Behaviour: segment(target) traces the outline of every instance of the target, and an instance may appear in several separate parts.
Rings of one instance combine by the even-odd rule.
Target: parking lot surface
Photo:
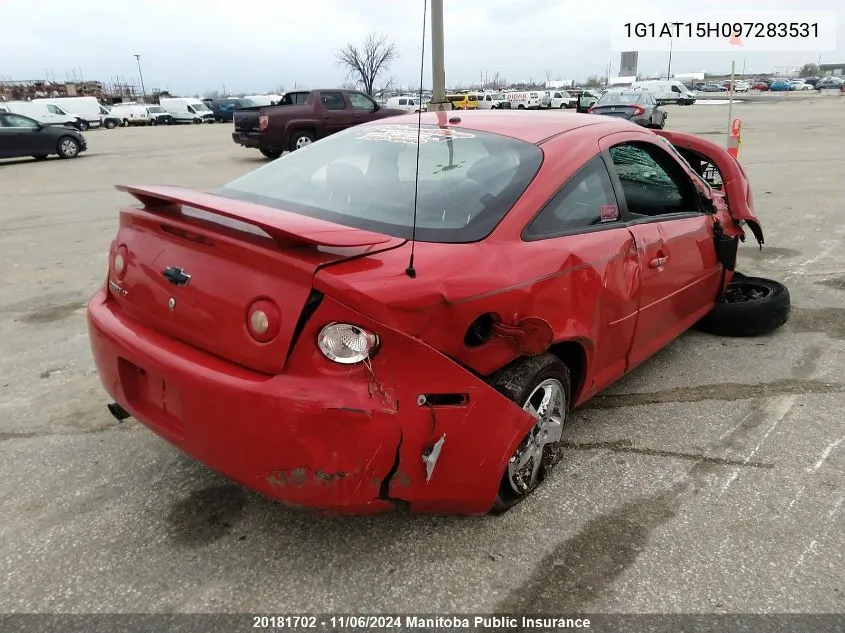
[[[132,200],[112,187],[115,183],[172,184],[211,189],[266,162],[257,153],[232,144],[229,125],[135,128],[88,132],[89,152],[76,160],[0,161],[0,482],[0,612],[272,612],[276,611],[419,612],[505,611],[568,612],[842,612],[845,607],[845,482],[845,222],[845,101],[832,98],[737,104],[733,115],[743,118],[742,162],[749,175],[767,241],[761,252],[751,241],[740,248],[739,270],[784,280],[792,294],[793,316],[784,328],[758,339],[725,339],[690,331],[573,416],[564,460],[531,498],[503,516],[473,518],[390,515],[362,518],[326,518],[292,510],[240,488],[188,458],[133,420],[118,424],[105,410],[106,398],[89,357],[84,302],[104,281],[108,246],[115,231],[118,207]],[[670,106],[667,128],[692,131],[724,144],[729,123],[727,105]],[[547,116],[581,116],[570,112],[549,112]]]

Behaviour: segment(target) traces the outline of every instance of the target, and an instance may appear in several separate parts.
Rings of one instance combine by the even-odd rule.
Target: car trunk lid
[[[138,199],[144,206],[123,208],[113,251],[123,253],[125,264],[121,275],[110,261],[108,292],[126,316],[185,343],[254,370],[274,374],[282,371],[291,346],[295,343],[298,320],[312,291],[314,273],[323,266],[389,249],[405,243],[402,239],[343,226],[255,204],[175,187],[117,187]],[[259,304],[268,316],[270,332],[276,331],[270,340],[259,340],[250,333],[249,310],[257,301],[271,302]]]
[[[635,106],[619,105],[609,105],[605,106],[593,106],[589,113],[592,114],[618,117],[628,119],[632,118],[637,112],[642,113],[642,109]]]

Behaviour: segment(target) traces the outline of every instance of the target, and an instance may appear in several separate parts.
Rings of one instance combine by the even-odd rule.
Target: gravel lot
[[[845,370],[845,101],[837,96],[738,104],[733,113],[745,122],[741,158],[751,180],[767,240],[762,252],[750,243],[740,247],[740,270],[785,280],[793,296],[792,321],[773,335],[751,340],[727,340],[693,332],[685,335],[573,417],[565,460],[530,500],[501,517],[463,518],[393,515],[364,518],[324,518],[293,511],[242,489],[187,458],[132,419],[118,425],[105,410],[106,398],[90,361],[83,302],[102,282],[119,206],[131,198],[112,189],[114,183],[173,184],[210,189],[264,163],[258,153],[232,144],[229,125],[116,129],[88,132],[90,150],[76,161],[0,161],[0,481],[0,612],[286,612],[303,611],[392,612],[531,611],[629,613],[843,612],[845,608],[845,483]],[[728,125],[727,105],[670,106],[669,126],[724,141]]]

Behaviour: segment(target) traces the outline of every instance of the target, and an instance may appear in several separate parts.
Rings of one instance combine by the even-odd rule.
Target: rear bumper
[[[252,148],[258,148],[260,144],[260,133],[254,132],[245,132],[236,130],[232,134],[232,138],[234,142],[245,147]]]
[[[403,502],[419,512],[485,513],[492,507],[507,461],[532,424],[532,418],[485,383],[423,343],[371,321],[326,298],[302,334],[283,375],[270,376],[254,372],[205,353],[125,318],[101,289],[88,304],[89,335],[96,367],[106,391],[136,419],[199,461],[246,486],[288,504],[340,513],[370,513],[388,510]],[[380,333],[382,346],[373,360],[373,373],[385,391],[380,396],[365,367],[339,367],[321,358],[311,342],[322,323],[349,318]],[[419,406],[419,393],[461,392],[469,398],[464,406]],[[429,482],[422,456],[445,433],[446,438]]]

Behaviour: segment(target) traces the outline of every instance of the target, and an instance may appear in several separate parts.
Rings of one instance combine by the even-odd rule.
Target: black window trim
[[[639,139],[635,140],[627,139],[612,144],[607,148],[602,150],[602,154],[609,172],[611,180],[617,198],[620,202],[619,207],[626,226],[631,226],[699,217],[706,215],[711,215],[703,206],[696,186],[685,172],[682,166],[678,163],[679,172],[690,181],[690,185],[695,195],[695,200],[698,207],[698,211],[687,211],[644,217],[634,217],[628,208],[621,180],[618,176],[610,152],[610,148],[625,144],[640,144],[651,145],[664,153],[677,163],[677,159],[669,152],[658,144],[646,139]]]
[[[650,144],[667,154],[676,163],[677,159],[659,145],[648,140],[635,140],[627,139],[614,143],[587,161],[566,180],[543,204],[540,208],[526,223],[521,232],[521,241],[532,242],[630,227],[637,225],[694,218],[712,214],[705,209],[698,195],[695,196],[699,211],[688,211],[645,217],[634,217],[629,210],[622,185],[614,166],[609,150],[613,146],[630,143]],[[621,220],[593,226],[567,229],[535,236],[527,235],[528,228],[534,221],[555,199],[571,183],[600,158],[609,176]],[[680,164],[679,165],[680,172],[685,178],[689,178]],[[691,182],[692,189],[697,192],[695,184]]]
[[[599,153],[594,156],[577,169],[544,203],[541,207],[526,223],[521,233],[522,242],[532,242],[558,238],[567,236],[584,234],[617,229],[627,227],[623,206],[619,204],[619,192],[608,167],[607,161],[609,157]],[[536,218],[546,210],[563,191],[567,187],[599,161],[602,163],[610,180],[617,207],[620,213],[620,219],[616,221],[590,226],[566,229],[540,235],[528,235],[527,231]]]

